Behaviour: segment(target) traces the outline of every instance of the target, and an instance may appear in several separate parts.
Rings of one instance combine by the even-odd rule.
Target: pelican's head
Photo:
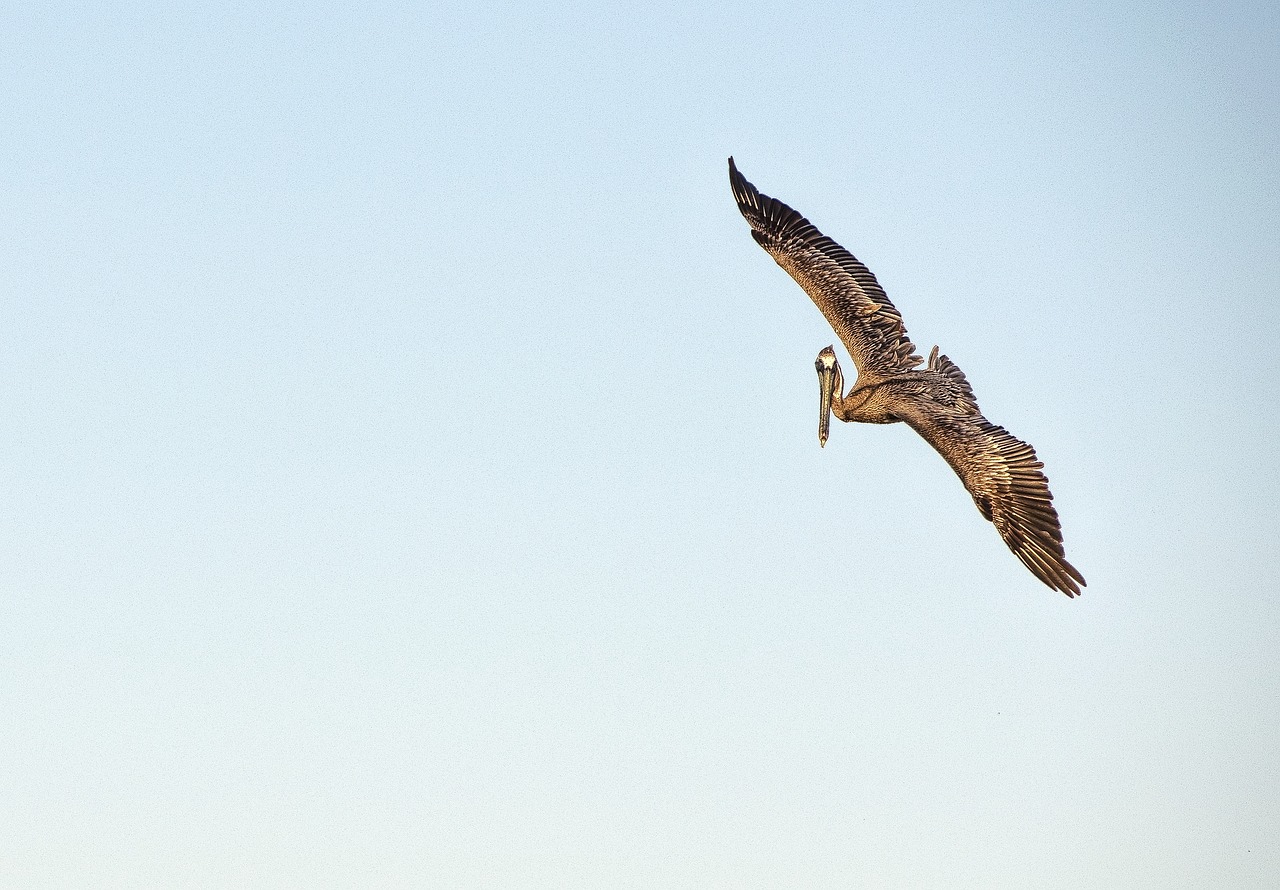
[[[820,352],[815,362],[815,366],[820,384],[820,409],[819,432],[820,445],[824,447],[829,433],[829,421],[833,400],[840,397],[840,390],[842,386],[842,374],[833,348],[829,345]]]

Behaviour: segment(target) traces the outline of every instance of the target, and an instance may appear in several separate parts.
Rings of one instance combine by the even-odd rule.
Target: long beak
[[[825,447],[829,433],[831,408],[836,384],[836,369],[832,366],[821,366],[817,369],[820,385],[820,401],[819,434],[820,446]]]

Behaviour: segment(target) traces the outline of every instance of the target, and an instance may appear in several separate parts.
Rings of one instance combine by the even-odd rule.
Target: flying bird
[[[820,385],[819,440],[825,446],[831,413],[844,422],[906,423],[942,455],[962,481],[983,517],[992,522],[1011,551],[1041,582],[1071,597],[1078,595],[1086,580],[1065,558],[1061,528],[1045,475],[1032,447],[982,416],[971,386],[963,372],[934,346],[925,364],[908,337],[900,314],[867,267],[787,204],[759,192],[740,172],[729,157],[730,184],[739,209],[751,228],[752,236],[811,297],[847,349],[857,371],[855,384],[844,395],[842,371],[831,345],[821,350],[815,363]]]

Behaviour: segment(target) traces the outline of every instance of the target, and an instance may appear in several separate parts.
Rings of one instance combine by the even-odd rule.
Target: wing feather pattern
[[[1008,547],[1029,570],[1045,584],[1069,596],[1078,595],[1086,580],[1065,558],[1060,521],[1053,506],[1047,478],[1033,448],[977,413],[920,403],[902,418],[939,452],[958,475],[984,517],[993,523]]]
[[[729,161],[731,186],[740,211],[751,226],[753,237],[806,291],[840,337],[861,376],[884,377],[917,367],[922,360],[906,333],[902,318],[871,272],[849,252],[814,227],[806,218],[779,200],[762,194],[738,171],[731,157]]]

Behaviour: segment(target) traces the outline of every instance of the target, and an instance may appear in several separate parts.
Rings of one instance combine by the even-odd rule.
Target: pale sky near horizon
[[[1280,12],[1273,4],[1073,3],[1036,11],[1009,4],[553,4],[165,4],[34,4],[0,14],[2,232],[0,407],[7,419],[0,514],[0,885],[19,887],[877,888],[1280,887],[1280,584],[1276,580],[1280,187]],[[923,353],[936,343],[966,372],[988,417],[1034,445],[1047,466],[1071,559],[1090,584],[1076,601],[1045,588],[1016,561],[941,459],[906,426],[836,425],[820,450],[813,357],[836,337],[804,294],[752,240],[727,186],[728,155],[761,190],[793,205],[875,271]]]

